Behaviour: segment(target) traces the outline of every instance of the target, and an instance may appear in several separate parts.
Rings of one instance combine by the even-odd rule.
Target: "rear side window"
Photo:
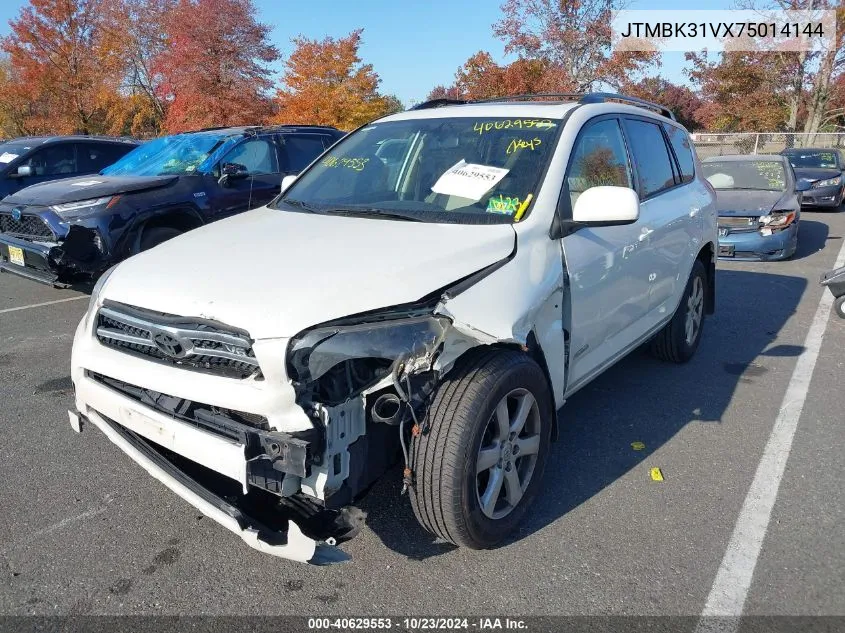
[[[614,119],[607,119],[588,125],[580,134],[572,153],[566,183],[573,206],[579,195],[591,187],[602,186],[618,186],[632,188],[632,183],[625,144],[618,121]]]
[[[288,174],[300,172],[307,166],[331,144],[331,140],[327,136],[310,134],[311,135],[282,135],[282,140],[285,165],[283,171]]]
[[[77,165],[74,145],[70,143],[63,143],[59,144],[50,144],[35,151],[24,164],[31,166],[33,175],[42,176],[67,175],[77,173]]]
[[[77,145],[77,155],[79,166],[79,171],[83,173],[89,173],[98,172],[104,168],[112,164],[134,148],[134,146],[129,144],[105,143],[83,143]]]
[[[637,120],[628,119],[626,125],[629,135],[640,184],[642,198],[649,197],[675,185],[674,173],[669,152],[658,124]]]
[[[681,172],[681,182],[686,183],[691,182],[694,177],[694,161],[692,151],[692,146],[688,135],[682,130],[672,125],[663,125],[668,137],[671,145],[679,164]]]

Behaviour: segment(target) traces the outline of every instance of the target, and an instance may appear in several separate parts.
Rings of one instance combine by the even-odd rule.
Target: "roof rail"
[[[411,108],[413,110],[424,109],[449,105],[488,103],[507,101],[516,101],[535,100],[541,98],[551,98],[575,100],[583,104],[616,101],[651,109],[672,120],[677,119],[669,108],[656,103],[630,96],[613,93],[595,92],[593,93],[539,93],[510,95],[480,100],[468,101],[444,99],[437,99],[425,102]]]
[[[429,100],[411,107],[410,110],[419,110],[435,108],[450,105],[460,105],[473,102],[463,100],[444,98],[438,98],[436,99]]]
[[[677,120],[672,111],[667,107],[653,102],[630,96],[613,93],[588,93],[583,95],[580,101],[582,103],[600,103],[610,101],[617,101],[655,110],[662,115],[674,121]]]

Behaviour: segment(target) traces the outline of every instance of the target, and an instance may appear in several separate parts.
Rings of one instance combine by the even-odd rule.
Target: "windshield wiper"
[[[407,221],[421,222],[422,220],[414,213],[395,210],[388,210],[376,208],[360,207],[351,206],[349,207],[331,207],[323,212],[328,214],[356,217],[369,217],[374,216]]]

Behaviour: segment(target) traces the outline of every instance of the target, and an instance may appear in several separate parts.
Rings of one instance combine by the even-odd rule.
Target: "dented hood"
[[[127,260],[116,268],[101,293],[103,298],[170,314],[207,318],[247,330],[253,338],[290,337],[311,326],[340,317],[417,300],[438,289],[502,259],[513,252],[516,234],[509,224],[485,225],[442,224],[310,214],[260,208],[195,230]]]
[[[4,199],[4,201],[13,204],[38,205],[47,206],[134,192],[166,186],[175,181],[178,176],[107,176],[94,174],[91,175],[46,182],[31,185]]]
[[[720,216],[758,216],[767,214],[787,195],[781,191],[749,190],[717,190],[717,208]]]

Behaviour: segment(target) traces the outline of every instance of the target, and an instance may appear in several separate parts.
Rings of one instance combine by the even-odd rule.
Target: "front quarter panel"
[[[457,296],[440,304],[437,311],[452,318],[455,329],[468,338],[483,344],[508,343],[527,346],[532,334],[539,345],[545,359],[557,407],[562,406],[565,377],[565,345],[562,318],[564,279],[560,242],[549,238],[547,229],[538,224],[528,230],[519,232],[516,253],[508,263]],[[455,362],[453,357],[444,362]]]

